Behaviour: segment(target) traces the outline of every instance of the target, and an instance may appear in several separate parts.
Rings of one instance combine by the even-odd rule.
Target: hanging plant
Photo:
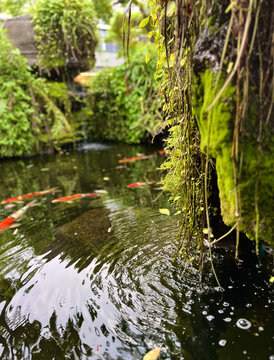
[[[84,63],[90,67],[94,66],[95,60],[94,50],[97,43],[95,31],[97,22],[93,3],[88,0],[76,0],[72,1],[66,0],[38,0],[35,4],[32,10],[32,20],[34,25],[35,37],[39,54],[40,66],[43,69],[49,69],[67,66],[72,66],[76,64],[80,67]]]

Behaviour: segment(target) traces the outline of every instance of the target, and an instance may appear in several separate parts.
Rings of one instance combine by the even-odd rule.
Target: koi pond
[[[178,228],[178,217],[161,214],[158,209],[169,209],[173,216],[166,194],[159,196],[161,192],[156,182],[160,179],[159,167],[165,156],[152,147],[97,144],[87,144],[80,151],[64,154],[39,156],[16,160],[4,160],[0,162],[0,177],[1,201],[19,195],[55,188],[59,192],[50,192],[39,196],[0,206],[0,220],[2,221],[34,199],[37,205],[30,208],[15,222],[21,225],[0,232],[0,359],[25,359],[40,360],[79,359],[138,360],[155,347],[162,346],[159,359],[185,360],[274,359],[273,304],[273,284],[269,280],[272,275],[273,259],[267,252],[261,254],[260,261],[254,256],[237,267],[232,254],[219,251],[213,254],[216,270],[225,292],[219,291],[211,271],[209,260],[205,260],[205,272],[201,283],[194,266],[183,272],[183,263],[180,259],[173,261],[177,249],[176,236]],[[52,203],[53,199],[75,194],[95,193],[101,196],[88,197]],[[122,158],[141,157],[151,155],[139,161],[119,162]],[[142,181],[147,182],[147,186],[126,186]]]

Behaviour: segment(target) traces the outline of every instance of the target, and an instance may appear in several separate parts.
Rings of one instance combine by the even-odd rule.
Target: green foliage
[[[109,0],[102,0],[98,1],[94,1],[94,5],[96,13],[98,18],[103,20],[107,25],[112,15],[113,10],[111,5],[111,1]]]
[[[0,0],[0,12],[7,13],[12,16],[17,16],[23,13],[25,7],[30,4],[30,0]]]
[[[37,152],[50,148],[60,149],[60,146],[64,143],[74,141],[77,135],[77,133],[69,117],[70,109],[69,99],[65,85],[53,85],[48,83],[44,80],[35,78],[30,71],[25,58],[21,56],[20,51],[12,46],[4,31],[0,30],[0,47],[1,47],[0,60],[0,156],[20,156],[24,154]]]
[[[110,22],[110,29],[107,36],[106,40],[111,42],[112,41],[121,46],[121,50],[120,55],[122,55],[123,41],[123,28],[122,24],[123,24],[124,13],[117,11],[112,18]],[[147,40],[146,36],[147,32],[145,28],[140,28],[139,25],[142,19],[142,14],[139,12],[134,12],[131,14],[130,27],[130,48],[133,52],[138,46],[140,36]],[[125,32],[127,33],[128,26],[128,22],[125,20]]]
[[[92,81],[89,90],[90,95],[87,100],[87,106],[93,110],[93,115],[88,124],[88,130],[89,136],[111,140],[122,141],[128,143],[137,143],[144,139],[147,133],[152,134],[154,133],[161,116],[159,112],[160,103],[157,96],[159,89],[158,82],[154,80],[156,60],[152,47],[147,46],[146,50],[143,48],[131,55],[129,65],[124,64],[114,68],[101,71]],[[146,63],[146,53],[151,54],[151,60]]]
[[[216,169],[218,176],[218,181],[219,195],[221,203],[221,209],[225,223],[232,226],[237,222],[237,212],[235,190],[233,162],[231,156],[231,152],[233,141],[233,125],[235,113],[236,93],[236,87],[229,84],[223,93],[220,99],[215,105],[210,112],[206,112],[215,97],[216,92],[220,90],[225,80],[223,75],[219,80],[219,84],[216,88],[216,76],[214,77],[213,71],[207,70],[196,79],[193,88],[193,105],[196,118],[198,122],[201,135],[201,148],[203,152],[216,160]],[[240,230],[245,232],[251,240],[255,240],[256,226],[256,208],[250,199],[254,199],[254,191],[257,181],[259,182],[258,191],[258,201],[257,208],[260,213],[264,213],[264,219],[260,220],[257,226],[262,240],[273,242],[273,226],[272,215],[274,210],[273,203],[267,200],[271,198],[274,191],[273,174],[268,170],[274,168],[274,161],[271,149],[271,145],[266,142],[270,139],[266,136],[263,142],[264,152],[260,154],[257,148],[255,139],[248,137],[242,137],[241,140],[240,150],[243,155],[242,157],[241,172],[239,188],[239,193],[241,201],[241,213],[242,217],[239,226]],[[254,134],[256,134],[256,122],[254,109],[250,109],[248,116],[249,122],[246,126]],[[261,156],[261,168],[258,168],[258,157]]]
[[[201,248],[200,265],[203,257],[204,241],[203,228],[209,241],[215,236],[211,233],[208,198],[210,194],[209,187],[211,164],[216,164],[222,214],[225,223],[236,227],[236,244],[235,259],[238,255],[239,232],[243,231],[252,239],[256,239],[257,247],[260,239],[273,242],[272,206],[268,204],[267,197],[273,197],[273,183],[271,151],[273,138],[273,127],[269,124],[273,111],[273,99],[274,89],[273,74],[267,64],[272,64],[273,45],[268,34],[272,32],[273,26],[270,15],[273,6],[271,1],[263,0],[258,4],[251,1],[246,5],[237,3],[206,1],[199,4],[185,0],[178,2],[149,0],[151,11],[149,20],[145,19],[142,25],[148,23],[152,28],[148,36],[154,39],[158,50],[157,75],[162,81],[162,91],[166,97],[164,106],[166,125],[170,133],[167,142],[168,159],[162,167],[167,172],[163,182],[164,189],[170,192],[171,198],[179,208],[185,208],[179,237],[188,239],[180,251],[188,253],[192,243],[193,233],[201,234],[199,244]],[[197,224],[186,238],[184,230],[184,224]],[[237,37],[234,30],[241,22],[242,26],[237,28]],[[264,23],[263,28],[258,25]]]
[[[37,43],[40,61],[40,66],[45,69],[59,67],[73,63],[78,63],[82,59],[87,59],[90,67],[94,65],[95,60],[94,55],[94,50],[97,42],[95,33],[97,20],[95,10],[92,2],[88,0],[37,0],[32,10],[32,15],[35,33],[35,38]]]
[[[1,49],[0,56],[0,140],[0,155],[4,156],[21,155],[32,151],[35,144],[35,138],[31,130],[32,124],[32,119],[34,112],[30,90],[34,80],[28,70],[26,61],[20,54],[19,50],[12,47],[3,30],[0,33],[0,45]],[[36,122],[40,123],[42,121],[38,116]]]

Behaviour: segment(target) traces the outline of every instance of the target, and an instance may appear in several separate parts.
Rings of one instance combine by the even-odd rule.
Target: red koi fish
[[[158,150],[157,152],[160,154],[166,154],[166,151],[164,150]]]
[[[79,194],[71,195],[59,198],[52,200],[52,203],[63,202],[87,197],[91,197],[96,196],[94,197],[99,197],[100,195],[96,193],[89,193],[85,194]]]
[[[148,155],[144,156],[141,156],[129,158],[127,158],[119,160],[119,164],[120,163],[132,162],[145,159],[151,158],[154,156],[152,155]]]
[[[29,203],[22,208],[12,214],[8,217],[2,221],[0,223],[0,231],[2,231],[10,227],[30,208],[37,205],[35,201],[33,201]]]
[[[155,181],[149,181],[145,182],[143,181],[139,181],[141,182],[132,183],[126,186],[129,188],[132,188],[136,187],[149,185],[154,184],[157,182]]]
[[[51,189],[42,191],[31,193],[30,193],[23,195],[16,196],[12,198],[7,199],[2,201],[1,204],[5,204],[14,202],[18,201],[23,200],[34,197],[35,196],[44,195],[49,193],[53,193],[59,190],[55,189],[57,188],[53,188]]]

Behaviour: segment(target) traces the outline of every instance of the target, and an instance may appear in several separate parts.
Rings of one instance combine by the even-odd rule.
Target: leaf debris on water
[[[143,358],[143,360],[157,360],[160,354],[161,349],[161,345],[160,347],[158,347],[148,352]]]

